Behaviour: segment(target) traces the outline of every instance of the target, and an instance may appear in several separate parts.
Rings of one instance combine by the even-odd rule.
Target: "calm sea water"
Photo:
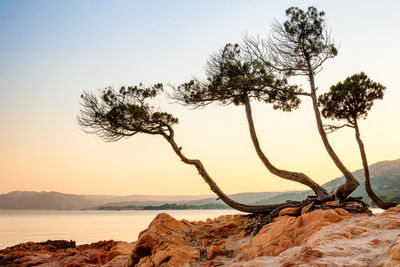
[[[46,210],[42,211],[22,210],[0,210],[0,249],[20,243],[30,241],[41,242],[49,239],[54,240],[75,240],[78,245],[103,240],[119,240],[131,242],[136,241],[139,233],[147,227],[157,214],[163,211],[91,211]],[[165,212],[177,219],[186,219],[192,221],[204,220],[228,214],[236,214],[241,213],[234,210],[169,210]],[[372,209],[374,213],[379,213],[383,210],[377,209]]]
[[[20,243],[30,241],[40,242],[50,239],[75,240],[77,244],[82,244],[94,242],[102,240],[119,240],[132,242],[137,240],[138,234],[148,226],[157,214],[164,211],[116,211],[72,210],[0,210],[0,249]],[[179,220],[184,219],[192,221],[204,220],[228,214],[239,214],[234,210],[169,210],[165,212]]]

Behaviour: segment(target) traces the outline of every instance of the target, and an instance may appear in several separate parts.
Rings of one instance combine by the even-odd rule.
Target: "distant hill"
[[[6,194],[0,194],[0,209],[25,209],[30,210],[34,209],[38,210],[51,209],[162,209],[191,209],[228,208],[225,204],[215,196],[209,195],[196,196],[184,195],[169,196],[155,195],[131,195],[127,196],[105,195],[82,195],[66,194],[55,192],[14,191]],[[372,186],[377,195],[385,199],[389,199],[400,201],[400,159],[384,161],[370,165],[371,179]],[[287,200],[302,200],[308,195],[313,194],[312,191],[293,191],[289,192],[268,192],[246,193],[233,194],[229,196],[236,201],[246,204],[270,204],[284,202]],[[363,170],[361,169],[353,172],[360,185],[351,196],[362,196],[364,201],[372,203],[365,191]],[[329,192],[337,188],[344,183],[344,177],[339,177],[323,185]]]
[[[371,178],[371,184],[373,189],[376,194],[384,199],[394,200],[400,202],[400,159],[395,160],[389,160],[371,164],[369,167]],[[314,193],[310,190],[304,191],[286,192],[270,198],[255,202],[254,204],[271,204],[283,202],[287,200],[302,200],[309,195]],[[361,196],[365,202],[372,204],[372,200],[368,196],[365,190],[365,178],[363,168],[352,172],[356,179],[360,182],[360,186],[352,193],[352,196],[357,197]],[[329,192],[336,190],[346,179],[342,176],[324,184],[323,187]]]
[[[89,200],[99,204],[99,205],[103,204],[118,203],[140,202],[147,203],[151,203],[155,202],[164,203],[170,202],[187,201],[193,201],[203,199],[210,198],[214,195],[157,195],[153,195],[136,194],[132,195],[125,196],[111,195],[81,195]],[[152,204],[147,204],[150,205]]]
[[[225,209],[229,208],[224,202],[220,200],[216,197],[211,197],[193,200],[165,201],[167,202],[155,201],[129,201],[109,203],[94,207],[94,209],[108,210],[123,209],[121,210],[130,209],[142,209],[155,210],[178,209]],[[254,203],[254,202],[270,198],[277,195],[281,194],[283,192],[250,192],[246,193],[241,193],[229,195],[232,199],[238,202],[246,204]]]
[[[80,195],[66,194],[55,192],[44,192],[22,191],[14,191],[9,193],[0,195],[0,209],[4,209],[11,210],[9,209],[22,210],[35,210],[58,209],[75,209],[88,208],[97,204]]]
[[[374,191],[377,195],[387,199],[393,199],[400,198],[400,159],[395,160],[389,160],[376,163],[369,166],[371,178],[371,184]],[[365,185],[364,187],[365,179],[363,169],[359,169],[353,173],[356,179],[360,182],[360,186],[352,193],[352,196],[362,196],[364,201],[370,202],[372,201],[368,196],[365,190]],[[345,179],[344,177],[340,177],[333,180],[323,185],[329,192],[344,183]],[[400,199],[396,200],[399,201]]]
[[[229,195],[232,199],[236,201],[241,203],[248,204],[265,199],[268,199],[283,193],[281,192],[247,192],[245,193],[241,193],[233,194]],[[217,196],[205,199],[196,200],[185,202],[185,203],[193,205],[199,205],[216,203],[224,203],[220,200],[216,200]]]
[[[308,191],[297,191],[285,192],[277,195],[270,198],[261,200],[251,203],[252,204],[259,204],[257,205],[266,204],[273,204],[285,202],[288,200],[299,201],[303,200],[309,195],[316,195],[310,190],[306,190]]]
[[[57,192],[52,192],[16,191],[4,194],[0,194],[0,209],[28,210],[35,210],[58,209],[58,210],[79,209],[140,209],[144,208],[149,209],[165,209],[168,207],[174,208],[179,207],[184,209],[193,208],[205,209],[216,208],[227,208],[227,206],[220,200],[210,195],[200,195],[196,196],[184,195],[169,196],[155,195],[131,195],[127,196],[105,195],[83,195],[65,194]],[[244,203],[250,203],[271,197],[279,194],[282,192],[264,192],[262,193],[243,193],[230,195],[235,200]]]
[[[192,196],[188,195],[167,196],[157,195],[131,195],[127,196],[107,195],[85,195],[67,194],[56,192],[52,192],[18,191],[15,191],[4,194],[0,194],[0,209],[7,210],[45,210],[52,209],[67,210],[71,209],[75,210],[80,209],[86,209],[93,208],[105,205],[111,207],[115,207],[131,205],[140,206],[159,206],[170,202],[187,201],[194,201],[200,199],[208,199],[211,195]]]

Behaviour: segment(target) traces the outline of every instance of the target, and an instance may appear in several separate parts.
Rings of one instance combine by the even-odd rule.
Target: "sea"
[[[111,211],[99,210],[0,210],[0,250],[4,248],[28,241],[40,242],[48,240],[74,240],[77,245],[86,244],[103,240],[110,240],[131,242],[136,241],[140,232],[146,229],[158,213],[165,212],[178,220],[185,219],[192,221],[203,221],[207,219],[229,214],[240,214],[241,212],[229,209],[227,210],[169,210],[165,211],[155,210],[148,211],[140,210],[115,210]],[[379,213],[384,210],[379,209],[372,209],[373,213]]]
[[[105,240],[125,241],[132,242],[137,240],[139,233],[147,228],[157,214],[164,212],[179,220],[184,219],[191,221],[199,221],[217,217],[222,215],[233,214],[240,214],[235,210],[228,209],[224,210],[168,210],[164,211],[156,210],[114,210],[110,211],[100,210],[0,210],[0,250],[20,243],[29,241],[40,242],[50,240],[75,240],[77,245],[90,243]]]

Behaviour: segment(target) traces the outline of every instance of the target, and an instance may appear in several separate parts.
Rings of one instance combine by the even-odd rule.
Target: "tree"
[[[311,204],[308,209],[321,208],[320,204],[334,198],[359,202],[361,206],[351,207],[341,206],[353,212],[368,212],[367,206],[361,201],[349,198],[349,196],[359,184],[338,158],[330,145],[323,127],[321,116],[318,106],[314,77],[321,69],[322,63],[338,53],[325,31],[323,13],[310,6],[307,13],[295,7],[287,10],[288,19],[283,26],[275,23],[273,27],[274,33],[270,42],[258,42],[254,39],[245,39],[243,46],[227,44],[224,49],[210,57],[207,66],[207,79],[203,81],[194,79],[177,87],[171,97],[185,104],[203,106],[213,103],[244,105],[250,133],[256,152],[268,170],[279,177],[301,183],[310,187],[316,194],[301,202],[291,201],[274,205],[246,205],[236,202],[227,196],[216,184],[207,172],[200,160],[187,158],[175,141],[173,126],[179,120],[172,115],[156,109],[147,102],[164,90],[162,84],[157,84],[151,87],[138,86],[122,87],[117,91],[112,88],[102,90],[99,97],[86,91],[82,96],[82,108],[78,120],[86,132],[97,134],[108,141],[114,141],[140,133],[162,136],[171,146],[175,152],[184,163],[195,166],[199,173],[217,196],[229,206],[240,211],[255,213],[269,213],[260,223],[267,223],[283,209],[289,207],[296,208],[298,216],[302,207]],[[298,96],[311,96],[318,129],[325,147],[335,163],[346,177],[346,183],[338,188],[334,195],[330,194],[305,174],[279,169],[272,164],[261,149],[255,129],[250,102],[256,100],[271,104],[276,109],[290,111],[298,107],[300,100]],[[310,83],[310,92],[304,92],[298,86],[288,84],[288,77],[293,75],[306,75]]]
[[[183,104],[198,107],[214,103],[225,105],[233,104],[238,105],[244,105],[251,138],[257,154],[267,169],[273,174],[282,178],[301,183],[311,188],[320,199],[325,199],[328,194],[324,189],[305,174],[279,169],[273,165],[263,152],[260,146],[253,121],[250,100],[256,100],[272,104],[275,109],[280,109],[284,111],[290,111],[298,107],[300,100],[297,96],[303,94],[296,86],[289,86],[286,77],[278,77],[271,72],[271,68],[262,61],[258,60],[246,46],[241,47],[237,44],[227,44],[224,48],[210,57],[206,67],[206,72],[207,78],[203,81],[196,79],[190,81],[175,88],[173,98]]]
[[[162,136],[171,146],[174,151],[184,163],[195,166],[199,173],[210,188],[221,200],[234,209],[245,212],[254,213],[270,213],[278,208],[280,209],[294,205],[301,205],[309,203],[291,202],[273,205],[245,205],[237,202],[228,197],[217,185],[210,176],[204,167],[200,160],[187,158],[182,152],[182,148],[177,145],[174,138],[174,134],[173,125],[178,123],[178,119],[171,114],[157,110],[147,102],[155,97],[163,91],[163,85],[159,84],[149,87],[144,87],[141,83],[137,86],[122,87],[117,91],[110,87],[100,91],[100,97],[88,92],[84,92],[81,97],[81,101],[82,108],[78,117],[78,122],[85,132],[98,135],[107,141],[117,141],[123,138],[128,138],[140,133]]]
[[[365,119],[375,100],[383,99],[385,86],[371,80],[369,78],[363,71],[359,74],[355,74],[347,78],[343,81],[331,86],[329,92],[319,96],[319,104],[322,108],[322,115],[326,118],[334,120],[345,121],[345,123],[341,125],[327,125],[326,128],[331,132],[344,127],[349,127],[355,129],[355,135],[359,148],[363,166],[365,178],[365,188],[368,195],[379,208],[386,209],[396,206],[399,203],[391,202],[386,202],[380,199],[373,191],[371,187],[369,169],[364,145],[361,139],[358,121],[360,119]]]
[[[350,171],[346,168],[337,155],[332,147],[324,130],[318,103],[317,88],[315,84],[315,76],[321,71],[323,63],[327,60],[337,55],[337,50],[326,28],[324,17],[325,13],[319,11],[314,7],[309,7],[306,12],[296,7],[292,7],[286,10],[287,20],[282,24],[276,21],[272,26],[272,33],[270,39],[265,41],[249,37],[245,38],[245,42],[259,59],[263,61],[278,72],[291,76],[299,75],[307,77],[310,88],[309,92],[302,94],[311,98],[315,117],[319,134],[323,142],[323,145],[335,164],[345,177],[347,181],[336,190],[335,195],[338,199],[344,200],[357,188],[359,184]]]

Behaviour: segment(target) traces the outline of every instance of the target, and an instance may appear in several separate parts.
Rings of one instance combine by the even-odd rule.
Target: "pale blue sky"
[[[133,140],[124,140],[119,143],[106,144],[96,137],[84,134],[76,124],[81,92],[111,85],[116,86],[141,82],[148,84],[159,82],[182,83],[194,76],[201,76],[208,55],[228,42],[238,42],[245,31],[267,37],[272,19],[284,20],[284,10],[295,4],[303,8],[313,5],[326,12],[327,21],[339,49],[338,57],[329,61],[317,79],[321,91],[350,75],[362,71],[388,87],[385,99],[376,105],[362,126],[370,162],[399,158],[399,115],[400,81],[398,70],[400,39],[399,1],[160,1],[4,1],[0,2],[0,148],[0,193],[16,190],[51,190],[74,193],[115,193],[119,194],[140,193],[191,194],[210,193],[194,169],[182,164],[164,141],[153,137],[139,136]],[[269,175],[255,156],[247,131],[244,113],[241,107],[214,107],[192,111],[161,99],[157,103],[180,118],[180,124],[177,128],[177,142],[182,144],[188,156],[202,159],[214,178],[229,193],[244,191],[271,191],[302,188]],[[256,104],[254,108],[257,127],[263,147],[272,160],[283,168],[304,171],[321,183],[340,175],[324,151],[317,134],[309,103],[306,99],[302,108],[294,113],[273,112],[268,106]],[[331,137],[333,144],[349,169],[353,170],[361,167],[352,132],[344,131]]]

